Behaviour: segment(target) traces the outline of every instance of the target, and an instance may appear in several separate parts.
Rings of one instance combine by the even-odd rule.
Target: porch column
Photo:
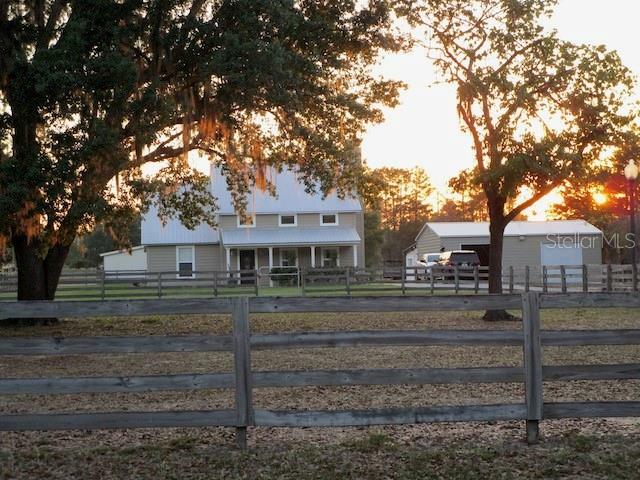
[[[236,250],[236,270],[238,271],[237,276],[237,285],[241,285],[241,276],[240,271],[241,267],[240,258],[240,250],[238,247]]]
[[[315,259],[315,254],[316,246],[311,246],[311,268],[315,268],[316,264]]]
[[[268,266],[269,264],[269,275],[273,267],[273,247],[269,247],[268,249],[269,254],[268,255],[269,257],[268,262],[269,260]],[[269,276],[270,280],[269,281],[270,287],[273,287],[273,280],[272,280],[270,275]]]
[[[358,247],[357,245],[353,245],[353,266],[356,267],[358,266]]]
[[[227,271],[231,270],[231,264],[230,266],[231,260],[231,249],[229,248],[225,248],[226,254],[226,269]]]

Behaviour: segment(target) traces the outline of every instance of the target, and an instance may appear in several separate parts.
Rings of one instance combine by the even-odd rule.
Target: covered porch
[[[266,276],[274,267],[296,267],[300,269],[316,268],[349,267],[360,267],[360,248],[361,240],[355,229],[347,228],[325,229],[300,229],[293,231],[288,231],[265,229],[245,229],[241,231],[224,231],[222,241],[224,252],[224,260],[228,270],[258,270]],[[264,283],[270,283],[267,279]]]

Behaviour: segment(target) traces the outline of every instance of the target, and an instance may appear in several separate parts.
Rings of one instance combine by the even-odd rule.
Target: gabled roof
[[[248,246],[264,246],[303,245],[307,246],[316,245],[352,245],[360,242],[360,237],[355,228],[347,227],[319,227],[315,228],[293,228],[263,229],[251,228],[227,230],[222,230],[222,241],[225,247]]]
[[[599,229],[584,220],[557,220],[555,221],[513,221],[509,223],[505,229],[505,236],[530,236],[553,235],[573,235],[577,234],[584,235],[603,234]],[[415,238],[419,238],[427,227],[429,228],[440,237],[489,237],[489,222],[427,222]]]
[[[255,188],[247,196],[249,213],[260,214],[291,213],[323,213],[346,212],[361,212],[362,208],[359,199],[351,197],[340,199],[335,193],[331,193],[324,198],[319,194],[306,193],[304,184],[299,180],[295,172],[286,169],[279,173],[270,168],[267,172],[268,179],[276,186],[276,198],[267,193]],[[218,197],[219,214],[235,214],[230,193],[226,181],[219,168],[211,166],[211,181],[213,195]]]

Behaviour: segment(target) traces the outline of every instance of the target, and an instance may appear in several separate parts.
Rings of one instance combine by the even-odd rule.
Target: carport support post
[[[235,387],[236,425],[236,441],[238,449],[247,450],[247,427],[254,425],[254,415],[252,401],[252,382],[250,348],[249,303],[248,297],[233,298],[232,311],[233,337],[234,359]]]
[[[540,336],[539,294],[535,292],[522,293],[523,335],[524,341],[523,346],[524,364],[525,396],[527,415],[526,419],[527,441],[531,445],[539,442],[539,422],[542,418],[543,410],[542,358]]]

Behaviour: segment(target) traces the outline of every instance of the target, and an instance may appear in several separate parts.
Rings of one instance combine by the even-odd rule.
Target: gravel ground
[[[543,443],[537,447],[523,446],[523,422],[439,424],[377,428],[291,429],[255,428],[249,433],[252,450],[245,454],[234,451],[232,428],[5,433],[0,436],[0,478],[475,478],[613,478],[627,478],[640,467],[640,422],[628,419],[544,421],[542,425]],[[463,385],[425,385],[322,387],[255,390],[256,408],[283,409],[331,409],[458,404],[522,402],[524,392],[521,384],[471,384]],[[389,347],[381,348],[319,349],[252,352],[254,370],[285,370],[416,367],[520,366],[522,361],[522,349],[510,347]],[[223,353],[157,354],[32,357],[0,356],[0,377],[24,377],[223,372],[232,369],[232,355]],[[231,408],[234,394],[228,390],[43,396],[21,395],[0,397],[0,413],[71,411],[148,410]],[[520,322],[482,323],[479,312],[431,313],[264,315],[252,317],[252,332],[386,329],[520,329]],[[57,326],[0,330],[0,336],[74,336],[97,335],[229,334],[231,321],[225,316],[122,318],[66,320]],[[543,329],[640,328],[640,312],[622,309],[606,310],[587,309],[543,311]],[[545,401],[638,400],[639,381],[545,383]],[[639,363],[640,346],[624,347],[556,347],[544,349],[544,364]],[[559,464],[563,454],[572,467],[567,470]],[[530,461],[541,465],[537,471],[528,470]],[[616,470],[624,459],[624,469]]]

